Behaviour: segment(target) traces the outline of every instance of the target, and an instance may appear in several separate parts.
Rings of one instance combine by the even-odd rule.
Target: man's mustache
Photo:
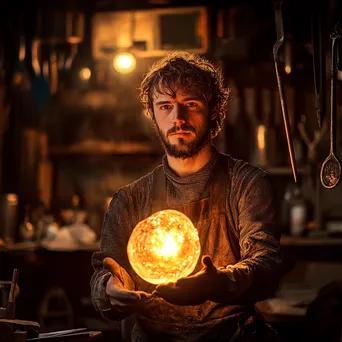
[[[171,129],[167,131],[167,136],[177,133],[177,131],[187,131],[195,133],[195,129],[190,125],[186,124],[182,124],[182,125],[175,126],[171,128]]]

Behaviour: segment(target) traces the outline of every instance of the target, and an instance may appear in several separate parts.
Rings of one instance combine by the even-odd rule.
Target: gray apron
[[[136,342],[155,341],[171,342],[178,341],[228,341],[239,338],[240,333],[239,324],[244,323],[254,314],[254,305],[249,307],[243,306],[234,306],[216,303],[208,301],[200,305],[188,306],[181,306],[173,305],[160,298],[154,298],[147,306],[146,310],[139,315],[132,332],[132,341]],[[209,255],[216,267],[231,265],[236,263],[240,260],[239,241],[236,231],[233,226],[234,222],[228,222],[226,212],[226,193],[230,186],[229,182],[231,178],[228,172],[228,158],[220,153],[217,163],[214,167],[209,197],[195,202],[175,207],[168,207],[166,203],[166,178],[163,168],[159,169],[154,179],[153,188],[152,209],[151,214],[164,209],[175,209],[187,215],[192,221],[199,233],[201,248],[201,255]],[[145,283],[138,288],[148,292],[153,292],[154,285]],[[202,267],[200,257],[194,273],[200,271]]]

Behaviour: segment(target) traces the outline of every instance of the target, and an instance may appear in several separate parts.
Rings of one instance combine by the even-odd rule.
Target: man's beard
[[[192,158],[196,157],[199,153],[210,141],[210,131],[208,123],[201,131],[197,132],[192,126],[185,124],[173,127],[165,134],[161,131],[157,124],[155,120],[153,120],[153,127],[165,151],[168,155],[179,159],[183,159]],[[191,142],[187,142],[182,138],[178,138],[178,145],[171,144],[168,138],[172,133],[176,133],[178,130],[189,131],[197,134],[195,140]]]

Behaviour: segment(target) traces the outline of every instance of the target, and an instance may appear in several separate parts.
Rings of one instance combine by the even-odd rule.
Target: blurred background
[[[261,306],[265,316],[286,331],[293,341],[305,330],[308,318],[308,309],[322,287],[338,279],[341,272],[342,222],[342,185],[327,189],[320,184],[320,168],[329,151],[331,41],[330,34],[342,15],[339,0],[283,1],[281,6],[284,25],[284,41],[279,51],[280,69],[285,92],[299,182],[294,182],[287,146],[272,49],[277,39],[275,20],[274,1],[86,0],[75,0],[52,2],[29,0],[24,4],[2,0],[0,9],[0,280],[10,280],[15,266],[20,269],[19,283],[21,293],[17,300],[17,317],[40,322],[43,331],[84,326],[105,331],[122,339],[126,338],[122,324],[104,322],[91,306],[90,299],[91,254],[98,249],[103,219],[113,192],[144,175],[160,163],[163,152],[138,99],[141,78],[155,60],[174,50],[185,50],[205,56],[223,69],[227,86],[232,90],[224,128],[214,142],[218,150],[264,168],[271,176],[275,189],[286,271],[278,292],[274,298]],[[337,91],[336,154],[341,156],[341,91],[342,71],[336,70]],[[335,298],[341,298],[341,286],[334,284]],[[317,121],[317,105],[321,108],[322,124]],[[342,315],[341,304],[337,304],[336,315]],[[321,64],[320,83],[316,66]],[[315,54],[318,41],[322,53]],[[4,307],[7,296],[2,296]]]

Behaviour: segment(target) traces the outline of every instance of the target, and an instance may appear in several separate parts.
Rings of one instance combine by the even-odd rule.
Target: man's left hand
[[[226,275],[214,266],[210,257],[208,256],[202,256],[202,263],[203,267],[201,271],[189,277],[179,279],[176,283],[170,283],[157,286],[153,294],[160,297],[169,302],[176,305],[198,305],[208,300],[212,300],[215,301],[218,293],[224,289]]]

